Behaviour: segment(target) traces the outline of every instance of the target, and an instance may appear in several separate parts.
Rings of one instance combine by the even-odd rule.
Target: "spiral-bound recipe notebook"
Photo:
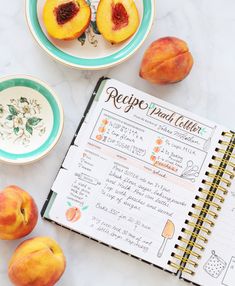
[[[235,144],[235,134],[222,126],[177,107],[113,79],[101,78],[98,83],[50,192],[42,211],[43,217],[60,225],[108,246],[177,275],[181,278],[198,285],[221,285],[234,286],[235,276],[235,187],[231,184],[234,178],[235,158],[234,150]]]

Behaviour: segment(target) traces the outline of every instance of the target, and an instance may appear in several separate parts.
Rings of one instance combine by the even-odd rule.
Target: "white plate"
[[[51,56],[55,59],[63,63],[72,67],[86,69],[97,69],[106,68],[120,63],[135,53],[144,41],[149,33],[154,19],[155,0],[135,0],[135,2],[139,12],[141,21],[137,32],[127,41],[121,44],[116,45],[112,45],[105,40],[100,34],[99,36],[96,26],[96,8],[99,2],[98,0],[87,0],[90,4],[92,11],[92,20],[90,25],[85,34],[78,39],[70,41],[60,41],[52,38],[47,34],[43,23],[42,16],[43,7],[46,0],[26,0],[26,14],[28,25],[34,37],[40,46]]]

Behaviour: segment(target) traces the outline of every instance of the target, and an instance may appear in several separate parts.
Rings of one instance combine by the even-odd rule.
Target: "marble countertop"
[[[26,166],[11,166],[0,163],[0,188],[12,184],[16,184],[29,191],[35,198],[40,210],[44,202],[88,101],[97,80],[103,75],[115,78],[156,96],[234,129],[235,119],[234,109],[235,103],[235,86],[234,82],[235,68],[235,43],[234,39],[235,29],[235,0],[224,1],[218,0],[157,0],[157,10],[154,25],[151,33],[142,47],[131,59],[120,65],[110,69],[99,71],[81,71],[68,68],[52,60],[38,46],[29,32],[24,15],[24,1],[10,1],[6,3],[1,0],[0,19],[0,76],[11,74],[29,74],[37,77],[49,83],[58,94],[64,107],[65,115],[65,126],[63,134],[57,146],[47,157],[36,163]],[[53,237],[61,244],[67,258],[67,270],[57,285],[82,286],[113,286],[126,285],[130,286],[183,285],[187,284],[164,272],[99,244],[49,223],[40,219],[38,224],[31,236],[44,235]],[[195,65],[189,77],[184,81],[175,85],[161,86],[152,85],[139,78],[138,74],[141,58],[146,47],[154,40],[163,36],[177,36],[187,41],[195,60]],[[0,286],[10,286],[7,276],[7,262],[19,241],[8,242],[0,241]]]

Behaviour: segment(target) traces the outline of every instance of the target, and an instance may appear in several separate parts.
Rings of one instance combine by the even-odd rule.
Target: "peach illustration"
[[[97,135],[96,138],[98,141],[101,141],[103,137],[101,136],[103,135]]]
[[[156,144],[158,145],[162,145],[163,144],[163,140],[159,138],[159,139],[156,140]]]
[[[154,150],[155,154],[156,153],[160,152],[160,148],[159,147],[155,147]]]
[[[71,222],[75,222],[79,220],[81,217],[81,212],[79,208],[75,207],[73,207],[69,208],[66,212],[66,216],[67,220]]]
[[[106,125],[110,122],[106,119],[103,119],[102,122],[105,126]]]
[[[103,127],[101,127],[97,130],[101,133],[103,133],[107,130]]]
[[[156,156],[152,155],[151,154],[150,160],[154,162],[156,161]]]

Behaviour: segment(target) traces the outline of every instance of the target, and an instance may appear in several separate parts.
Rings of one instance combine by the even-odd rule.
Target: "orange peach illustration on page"
[[[150,157],[150,159],[152,163],[155,167],[158,167],[166,169],[172,172],[176,173],[178,170],[175,166],[168,163],[159,161],[157,158],[157,156],[161,151],[164,144],[164,140],[161,138],[157,138],[155,142],[155,145],[153,149],[152,153]]]
[[[153,150],[151,157],[150,155],[150,159],[154,164],[156,161],[156,154],[160,152],[161,150],[161,148],[164,142],[163,141],[161,138],[157,138],[155,142],[155,146]]]
[[[81,216],[82,216],[82,212],[86,210],[87,208],[88,210],[88,206],[86,206],[80,209],[79,207],[71,206],[73,205],[69,202],[67,202],[67,203],[69,207],[66,212],[65,214],[67,221],[74,223],[80,220]]]
[[[96,140],[98,141],[102,141],[103,137],[104,133],[105,134],[107,127],[107,126],[109,123],[108,119],[104,118],[101,122],[100,127],[99,125],[98,132],[99,132],[96,136]]]

